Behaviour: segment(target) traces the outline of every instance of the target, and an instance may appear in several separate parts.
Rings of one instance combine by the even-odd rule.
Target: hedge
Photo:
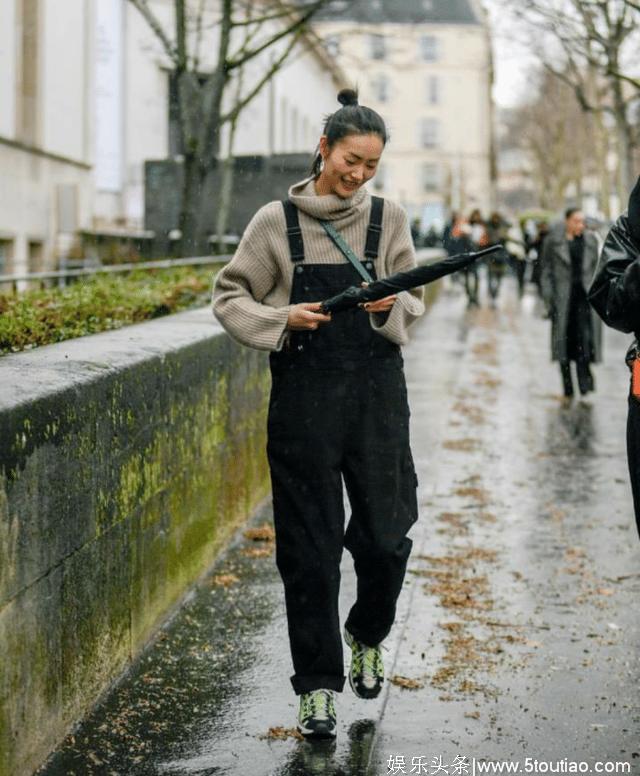
[[[222,265],[216,264],[205,267],[167,269],[131,272],[125,275],[99,274],[65,287],[27,291],[21,294],[0,293],[0,354],[19,351],[120,327],[206,304],[210,297],[213,278]]]

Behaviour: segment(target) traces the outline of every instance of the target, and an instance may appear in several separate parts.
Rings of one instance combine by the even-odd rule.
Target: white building
[[[420,217],[424,225],[443,219],[448,208],[468,210],[479,206],[485,212],[494,206],[492,119],[492,68],[491,45],[487,19],[479,2],[470,0],[332,0],[314,24],[329,51],[333,52],[353,84],[358,86],[362,103],[376,109],[387,121],[391,135],[381,168],[373,183],[378,192],[402,203],[413,217]]]
[[[77,230],[104,235],[141,234],[144,210],[144,160],[168,158],[176,153],[171,63],[146,21],[128,0],[3,0],[0,4],[0,273],[18,274],[57,267],[58,258],[68,252]],[[233,148],[235,155],[304,152],[311,154],[319,137],[323,115],[335,109],[341,73],[321,47],[304,37],[283,67],[240,116]],[[245,94],[287,43],[285,39],[252,60],[242,71]],[[172,38],[174,0],[150,0],[149,6]],[[201,43],[203,74],[211,64],[206,52],[215,52],[215,27],[205,25],[207,37]],[[223,150],[228,146],[223,133]]]
[[[47,3],[36,0],[21,0],[17,2],[0,2],[0,273],[35,271],[51,266],[51,257],[64,247],[65,237],[78,228],[90,224],[92,195],[92,111],[91,54],[88,7],[84,0],[67,0],[63,3]]]

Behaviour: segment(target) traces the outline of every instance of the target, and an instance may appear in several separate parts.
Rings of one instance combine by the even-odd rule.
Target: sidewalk
[[[130,673],[39,773],[72,774],[282,776],[382,776],[387,773],[464,774],[488,760],[518,760],[523,774],[529,757],[559,769],[557,761],[621,761],[640,773],[639,646],[640,545],[633,520],[624,451],[627,376],[623,361],[626,337],[607,331],[604,364],[596,369],[597,394],[590,401],[563,408],[559,400],[560,377],[548,359],[548,323],[535,314],[532,296],[519,301],[510,282],[504,283],[499,310],[465,311],[465,300],[455,291],[445,293],[417,328],[405,356],[411,406],[413,451],[420,482],[421,518],[413,532],[414,549],[394,631],[386,643],[385,661],[390,681],[377,701],[357,700],[348,689],[338,698],[339,730],[336,745],[315,746],[286,735],[295,725],[297,702],[288,684],[291,671],[281,585],[273,561],[272,542],[241,537],[218,563],[214,578],[200,587]],[[344,554],[341,611],[346,615],[356,587],[349,554]],[[270,522],[267,506],[253,526]]]

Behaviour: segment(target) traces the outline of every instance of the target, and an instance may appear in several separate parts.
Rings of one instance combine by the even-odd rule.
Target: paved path
[[[413,449],[420,481],[421,519],[413,531],[414,549],[394,631],[386,643],[385,660],[391,682],[377,701],[359,701],[347,690],[338,698],[339,732],[336,745],[321,746],[273,736],[294,726],[297,704],[289,688],[290,666],[281,588],[269,544],[241,537],[217,565],[214,580],[201,587],[126,678],[40,772],[47,774],[290,776],[382,776],[387,773],[471,776],[490,761],[518,762],[522,773],[545,772],[571,772],[573,760],[595,770],[597,762],[624,763],[628,773],[640,773],[639,647],[640,547],[633,521],[624,450],[626,372],[623,362],[626,337],[607,331],[605,363],[596,370],[598,392],[590,402],[561,406],[558,373],[548,360],[548,322],[539,317],[531,294],[519,301],[509,281],[502,289],[498,310],[467,311],[458,289],[448,289],[419,326],[405,355],[411,407]],[[355,588],[349,555],[344,556],[342,612],[347,612]],[[253,525],[269,521],[266,507]]]

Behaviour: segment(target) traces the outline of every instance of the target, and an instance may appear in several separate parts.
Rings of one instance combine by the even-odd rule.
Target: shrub
[[[120,327],[206,304],[210,297],[213,279],[221,264],[202,267],[166,269],[134,272],[123,275],[100,274],[74,283],[66,287],[24,292],[20,294],[0,294],[0,353],[14,352]]]

